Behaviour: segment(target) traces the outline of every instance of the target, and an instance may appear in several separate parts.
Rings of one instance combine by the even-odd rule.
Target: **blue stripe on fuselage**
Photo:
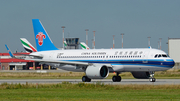
[[[173,60],[171,59],[144,59],[146,60],[141,59],[135,60],[131,59],[125,60],[113,59],[115,60],[63,60],[66,61],[76,61],[81,62],[96,63],[100,63],[109,64],[124,65],[137,65],[146,66],[150,66],[165,67],[172,68],[174,65],[175,64]]]

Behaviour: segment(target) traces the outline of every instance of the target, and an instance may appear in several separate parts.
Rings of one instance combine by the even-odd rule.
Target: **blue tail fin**
[[[48,34],[41,23],[39,19],[32,19],[33,26],[34,30],[35,39],[36,43],[37,51],[46,51],[53,50],[57,50],[59,49],[55,47]]]
[[[13,59],[14,57],[14,56],[12,52],[10,50],[6,44],[5,45],[5,46],[9,54]]]

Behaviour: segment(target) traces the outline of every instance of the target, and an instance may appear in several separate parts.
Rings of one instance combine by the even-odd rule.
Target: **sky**
[[[122,43],[121,33],[124,33],[123,40],[124,44],[124,48],[148,48],[148,38],[146,37],[150,37],[150,43],[152,48],[158,48],[158,44],[159,38],[162,38],[161,43],[161,49],[168,53],[168,38],[180,38],[180,0],[1,0],[0,3],[0,52],[7,52],[5,45],[6,43],[13,52],[18,51],[25,51],[20,41],[20,38],[26,38],[34,47],[35,45],[34,33],[32,23],[32,19],[39,19],[42,23],[52,40],[56,47],[62,47],[62,26],[66,27],[64,30],[65,38],[73,38],[75,37],[80,38],[80,42],[86,42],[86,34],[85,29],[89,29],[88,34],[88,45],[91,49],[92,47],[93,31],[95,31],[95,47],[99,49],[102,48],[113,48],[113,35],[115,35],[115,48],[122,48],[121,41]]]

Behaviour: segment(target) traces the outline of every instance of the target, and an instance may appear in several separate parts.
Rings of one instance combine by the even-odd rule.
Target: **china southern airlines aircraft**
[[[86,76],[83,76],[82,79],[83,82],[90,82],[92,78],[93,79],[102,79],[106,78],[109,74],[109,73],[116,72],[116,76],[113,76],[112,79],[113,82],[120,82],[122,78],[118,75],[122,72],[131,72],[134,77],[138,79],[148,79],[152,82],[155,82],[156,80],[154,77],[154,72],[157,71],[162,71],[170,69],[174,66],[174,62],[166,53],[161,50],[149,48],[141,48],[133,49],[135,48],[127,49],[100,49],[78,50],[60,50],[54,46],[54,45],[46,31],[39,20],[40,19],[33,19],[32,22],[33,24],[36,43],[37,48],[37,52],[32,52],[34,53],[28,54],[30,55],[24,59],[29,60],[33,60],[39,62],[43,64],[47,64],[66,70],[72,71],[85,72]],[[14,57],[12,53],[10,52],[8,47],[6,46],[7,50],[8,50],[11,57]]]

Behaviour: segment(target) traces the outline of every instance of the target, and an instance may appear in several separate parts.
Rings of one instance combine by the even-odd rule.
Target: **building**
[[[175,64],[174,69],[180,69],[180,38],[168,38],[168,53],[171,58],[175,61]]]
[[[0,70],[35,70],[42,69],[40,70],[45,69],[50,69],[48,70],[52,69],[56,69],[48,65],[42,64],[44,65],[39,65],[39,62],[29,61],[31,60],[26,60],[11,58],[9,55],[9,53],[0,53]],[[20,56],[19,54],[29,55],[28,54],[30,53],[12,53],[16,56]]]
[[[66,49],[79,49],[79,38],[66,38],[67,45]]]

